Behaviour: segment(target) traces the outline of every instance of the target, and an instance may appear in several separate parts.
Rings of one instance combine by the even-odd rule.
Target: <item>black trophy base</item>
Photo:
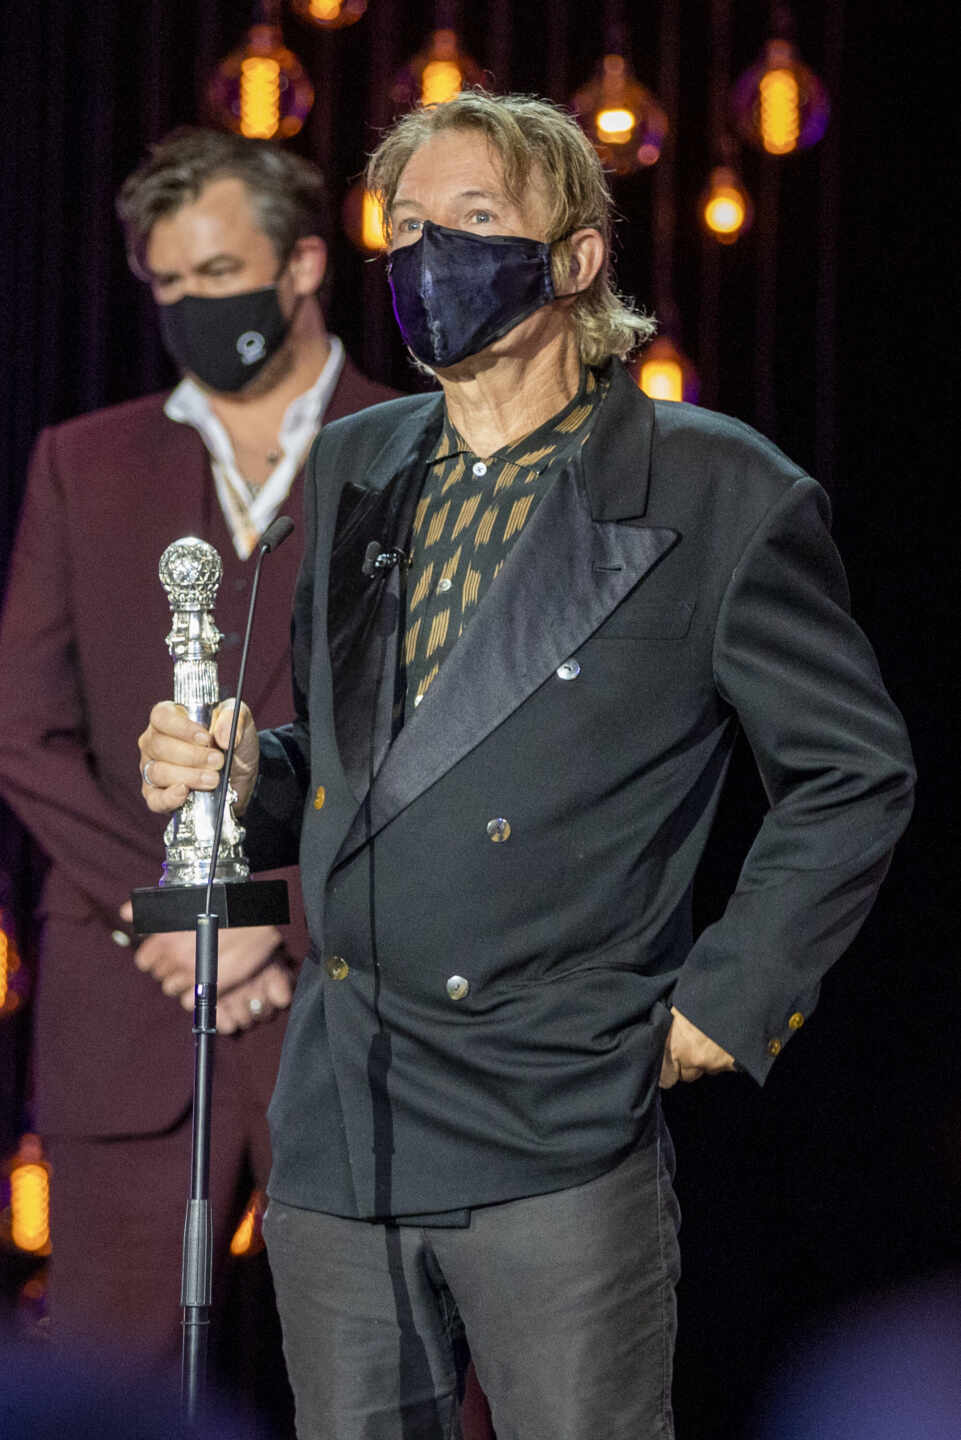
[[[289,906],[286,880],[277,879],[264,881],[216,882],[212,886],[211,911],[218,916],[220,928],[266,925],[283,925],[289,921]],[[140,887],[131,892],[134,930],[140,935],[195,929],[198,915],[205,911],[207,885]]]

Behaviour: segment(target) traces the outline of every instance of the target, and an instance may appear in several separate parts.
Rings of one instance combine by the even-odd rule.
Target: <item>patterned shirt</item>
[[[605,387],[592,370],[583,369],[578,394],[564,408],[536,430],[484,459],[474,455],[447,417],[435,453],[427,464],[423,488],[414,516],[406,591],[406,626],[402,658],[401,695],[406,691],[405,713],[408,719],[436,676],[442,663],[466,628],[516,540],[549,487],[589,436]]]

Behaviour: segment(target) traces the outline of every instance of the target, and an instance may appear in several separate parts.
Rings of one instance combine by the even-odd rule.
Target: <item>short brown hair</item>
[[[473,129],[482,132],[499,157],[509,195],[519,201],[531,172],[536,169],[545,178],[550,208],[546,239],[555,243],[552,259],[555,282],[567,277],[570,251],[564,241],[577,229],[594,228],[603,236],[606,261],[589,288],[577,297],[571,311],[582,362],[597,365],[614,354],[622,358],[653,335],[656,324],[615,291],[610,272],[610,245],[613,222],[613,203],[598,156],[572,115],[548,101],[529,95],[495,95],[473,87],[442,104],[418,108],[402,116],[385,135],[369,160],[365,183],[382,205],[389,234],[390,212],[402,172],[415,151],[436,134],[447,129]]]
[[[299,239],[312,234],[329,241],[331,224],[325,182],[316,166],[273,142],[246,138],[229,132],[195,127],[179,127],[152,146],[147,157],[125,182],[117,199],[117,212],[125,231],[128,257],[135,274],[147,279],[146,250],[153,224],[195,200],[211,180],[229,177],[241,179],[247,187],[260,227],[272,242],[280,264],[287,261]]]

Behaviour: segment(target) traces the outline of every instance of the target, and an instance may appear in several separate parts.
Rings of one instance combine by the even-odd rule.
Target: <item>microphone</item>
[[[384,550],[380,541],[375,539],[367,545],[361,574],[369,578],[380,572],[385,571],[400,563],[410,565],[410,556],[401,550],[396,548]]]
[[[289,516],[281,515],[274,519],[264,532],[259,541],[259,548],[263,551],[270,553],[277,549],[289,536],[295,528],[294,523]]]
[[[258,541],[258,555],[252,587],[238,677],[236,694],[222,776],[221,787],[206,887],[205,914],[210,914],[213,885],[229,789],[229,779],[234,753],[251,633],[262,565],[267,554],[277,549],[295,529],[294,523],[287,515],[276,516]]]

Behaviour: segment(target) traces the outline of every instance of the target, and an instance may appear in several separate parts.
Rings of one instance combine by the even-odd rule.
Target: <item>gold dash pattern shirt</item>
[[[406,628],[401,654],[400,694],[406,719],[421,702],[445,659],[470,622],[489,586],[496,580],[513,545],[548,489],[589,435],[605,387],[594,371],[584,368],[577,395],[563,409],[531,433],[487,457],[474,455],[447,417],[435,453],[427,463],[423,487],[413,521],[409,567],[406,579]]]

